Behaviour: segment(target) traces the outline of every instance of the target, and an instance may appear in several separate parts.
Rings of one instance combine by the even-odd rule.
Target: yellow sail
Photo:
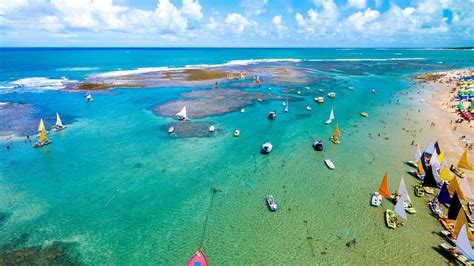
[[[456,177],[453,177],[451,181],[448,186],[448,190],[451,195],[454,195],[455,192],[457,192],[457,194],[460,200],[465,200],[464,194],[460,187]]]
[[[465,151],[461,157],[459,162],[458,165],[459,168],[462,168],[470,170],[474,170],[474,169],[469,163],[468,159],[467,150],[465,150]]]
[[[463,207],[461,208],[460,209],[458,215],[455,222],[454,228],[452,234],[453,238],[456,239],[462,226],[464,225],[468,226],[468,223],[467,216]],[[467,230],[467,232],[469,240],[474,240],[474,235],[471,230]]]
[[[448,169],[448,167],[445,167],[441,170],[440,175],[441,179],[445,180],[446,181],[451,181],[453,177],[451,175]]]
[[[46,134],[45,130],[41,130],[43,131],[40,131],[39,141],[41,142],[45,142],[47,141]]]
[[[418,173],[422,175],[425,175],[426,174],[423,168],[421,160],[419,161],[418,162]]]
[[[438,161],[441,162],[443,161],[444,157],[444,151],[441,151],[439,155],[438,156]]]
[[[334,139],[338,139],[340,136],[340,132],[338,124],[336,126],[335,132],[333,137]]]
[[[40,122],[38,128],[38,132],[45,131],[46,131],[44,123],[42,118],[41,117]]]

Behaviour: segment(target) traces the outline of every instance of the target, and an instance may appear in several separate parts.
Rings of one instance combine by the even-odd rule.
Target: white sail
[[[439,185],[442,181],[438,171],[440,170],[440,168],[439,164],[437,165],[431,165],[431,169],[435,180]]]
[[[88,100],[92,99],[92,96],[89,92],[86,97],[87,101]]]
[[[461,229],[458,236],[456,243],[456,248],[470,261],[474,260],[474,252],[470,243],[467,233],[466,229],[466,225],[462,225]]]
[[[432,141],[430,141],[426,147],[424,151],[424,153],[432,154],[435,149],[434,142]]]
[[[400,181],[399,189],[398,190],[398,194],[401,195],[405,194],[408,202],[412,203],[412,202],[408,194],[408,193],[407,189],[406,184],[403,177],[402,177]]]
[[[287,98],[285,109],[285,110],[283,111],[288,112],[289,107],[288,106],[289,102],[288,104],[288,100]]]
[[[186,110],[186,106],[184,106],[182,110],[175,115],[179,118],[177,119],[183,120],[188,119],[188,118]]]
[[[402,218],[406,220],[407,220],[407,217],[404,206],[404,202],[408,201],[407,200],[407,196],[405,192],[404,194],[401,195],[395,206],[394,212],[400,216]]]
[[[334,115],[334,111],[332,107],[329,118],[330,121],[331,119],[331,121],[335,119]]]
[[[436,149],[434,149],[434,150],[431,157],[430,161],[430,165],[432,166],[436,166],[438,168],[440,167],[440,163],[438,157],[438,152],[437,154]]]
[[[420,147],[418,143],[417,146],[417,147],[415,155],[415,163],[419,163],[417,162],[420,161],[422,155],[421,154]]]
[[[56,124],[54,124],[58,127],[63,127],[63,126],[62,122],[58,113],[56,113]]]

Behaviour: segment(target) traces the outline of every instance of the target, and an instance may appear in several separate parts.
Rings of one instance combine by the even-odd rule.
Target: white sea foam
[[[58,90],[63,89],[69,84],[76,83],[77,81],[68,79],[64,77],[60,79],[52,79],[44,77],[32,77],[28,78],[23,78],[9,83],[15,86],[11,89],[15,89],[17,88],[21,91],[26,91],[30,90],[35,91],[54,90]]]
[[[317,62],[359,62],[368,61],[375,62],[394,61],[409,61],[426,60],[426,58],[379,58],[381,59],[373,58],[347,58],[343,59],[309,59],[306,61]]]
[[[97,67],[73,67],[69,68],[62,68],[56,69],[59,71],[91,71],[98,70],[101,68]]]

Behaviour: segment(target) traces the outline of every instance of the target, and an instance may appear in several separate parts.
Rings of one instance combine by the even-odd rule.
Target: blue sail
[[[451,202],[451,198],[448,190],[447,183],[443,183],[443,185],[438,195],[438,201],[443,204],[450,204]]]

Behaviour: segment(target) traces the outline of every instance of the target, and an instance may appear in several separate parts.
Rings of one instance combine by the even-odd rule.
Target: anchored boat
[[[330,138],[333,143],[336,144],[340,144],[339,138],[340,136],[340,132],[338,124],[336,124],[336,128],[333,136]]]
[[[195,253],[188,261],[186,265],[189,266],[208,266],[208,262],[206,257],[204,253],[201,248],[199,250],[195,252]]]
[[[32,146],[35,148],[37,148],[42,147],[48,145],[52,143],[52,141],[49,141],[46,136],[46,132],[43,121],[41,118],[40,120],[39,131],[40,129],[39,137],[38,141]]]
[[[332,107],[331,109],[331,113],[330,111],[329,119],[325,121],[325,124],[328,125],[332,123],[332,119],[333,120],[335,119],[334,115],[334,111]]]
[[[335,168],[335,166],[333,162],[329,159],[325,159],[325,163],[326,165],[329,169],[334,170]]]
[[[271,211],[277,211],[278,207],[274,198],[272,195],[268,195],[266,201],[268,206]]]
[[[189,120],[189,116],[188,118],[187,113],[186,106],[184,106],[181,111],[176,114],[176,115],[179,121],[180,120]]]
[[[271,142],[267,142],[263,144],[260,152],[263,154],[269,154],[272,150],[273,147]]]

